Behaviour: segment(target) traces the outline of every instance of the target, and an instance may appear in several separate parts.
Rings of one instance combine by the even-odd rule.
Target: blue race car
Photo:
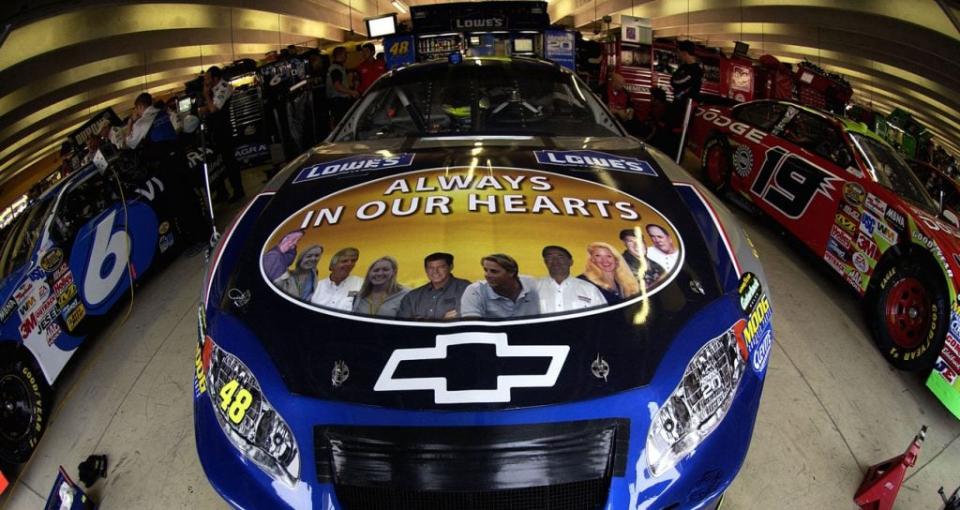
[[[27,460],[42,435],[51,406],[50,387],[86,337],[126,292],[128,287],[161,261],[172,257],[180,243],[180,221],[174,211],[183,210],[172,190],[177,188],[166,176],[149,171],[134,163],[132,155],[121,155],[103,172],[91,164],[44,192],[5,230],[0,246],[0,401],[0,459],[16,464]]]
[[[530,59],[469,58],[413,65],[386,74],[363,96],[327,141],[288,165],[237,217],[212,256],[200,307],[194,400],[196,441],[200,460],[213,487],[236,508],[461,509],[716,508],[744,460],[751,437],[773,339],[768,287],[756,255],[728,212],[710,199],[686,172],[627,134],[575,75],[554,64]]]

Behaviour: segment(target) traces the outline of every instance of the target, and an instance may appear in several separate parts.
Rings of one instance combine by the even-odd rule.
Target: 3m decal
[[[801,218],[818,193],[830,200],[830,193],[834,188],[832,183],[842,180],[825,170],[779,147],[775,147],[766,152],[763,164],[751,188],[752,192],[775,209],[792,219]]]
[[[19,326],[19,331],[22,339],[25,340],[36,330],[40,328],[41,322],[51,311],[56,312],[56,299],[51,297],[34,310],[28,316],[23,318]]]
[[[856,242],[857,248],[861,251],[868,257],[874,261],[878,261],[879,253],[877,245],[870,237],[863,234],[864,233],[859,233]]]
[[[732,156],[732,162],[735,173],[742,177],[746,177],[753,170],[753,155],[751,149],[744,145],[742,145],[737,147]]]
[[[62,249],[55,247],[46,252],[40,259],[40,266],[47,272],[51,272],[53,271],[62,264],[64,256]]]
[[[657,173],[649,162],[636,158],[616,155],[595,151],[562,151],[542,150],[534,152],[537,161],[541,164],[597,169],[628,171],[656,177]]]
[[[512,388],[545,388],[554,386],[570,350],[569,345],[509,345],[506,333],[468,332],[437,336],[435,347],[394,350],[383,369],[374,387],[374,391],[404,391],[427,390],[433,392],[435,404],[448,404],[498,402],[510,402]],[[496,389],[447,390],[447,379],[442,377],[396,378],[395,374],[402,363],[409,361],[436,360],[446,360],[449,347],[470,344],[494,345],[497,358],[548,358],[550,361],[545,373],[517,375],[498,375]],[[458,367],[449,367],[454,371]]]
[[[843,185],[842,190],[843,196],[846,201],[858,208],[862,206],[864,202],[866,194],[865,190],[859,183],[853,182],[847,182]]]
[[[89,257],[86,273],[83,284],[85,298],[92,306],[96,306],[105,301],[127,271],[130,251],[130,237],[125,231],[121,230],[114,231],[116,211],[111,211],[96,227],[94,240]]]
[[[739,302],[741,311],[748,315],[753,311],[759,302],[763,292],[761,284],[758,278],[752,273],[746,272],[741,279],[738,291],[740,299]]]
[[[840,213],[835,214],[835,224],[840,227],[843,231],[852,236],[855,232],[857,228],[857,224],[851,219]]]
[[[874,213],[879,217],[884,217],[887,208],[887,204],[883,200],[876,196],[871,193],[868,193],[864,203],[864,207],[868,210]]]
[[[403,153],[389,156],[375,155],[361,155],[320,163],[301,169],[297,176],[292,182],[299,183],[327,177],[349,175],[372,171],[410,166],[414,159],[414,154]]]

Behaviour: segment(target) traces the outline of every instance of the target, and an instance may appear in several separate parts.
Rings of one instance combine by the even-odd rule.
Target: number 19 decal
[[[803,215],[818,192],[830,200],[830,192],[834,190],[833,181],[841,181],[841,179],[821,168],[779,147],[774,147],[766,152],[763,164],[751,188],[752,192],[789,218],[796,219]]]

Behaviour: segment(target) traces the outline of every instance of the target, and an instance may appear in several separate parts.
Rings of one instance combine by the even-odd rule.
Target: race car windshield
[[[897,193],[897,194],[932,213],[937,213],[937,205],[924,189],[922,183],[918,180],[904,160],[889,147],[882,143],[871,138],[857,134],[850,134],[868,165],[870,172],[879,183]]]
[[[5,278],[15,269],[27,261],[36,242],[39,238],[44,219],[53,204],[53,200],[45,200],[32,206],[19,217],[14,222],[4,233],[5,237],[0,245],[0,279]]]
[[[342,125],[335,139],[339,141],[351,141],[430,136],[505,135],[604,137],[623,136],[613,120],[585,85],[574,75],[541,63],[490,59],[469,59],[460,64],[431,64],[402,71],[379,81]]]

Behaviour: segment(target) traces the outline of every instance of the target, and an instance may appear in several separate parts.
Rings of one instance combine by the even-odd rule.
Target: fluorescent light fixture
[[[408,12],[408,6],[401,0],[392,0],[391,3],[400,13],[405,14]]]

